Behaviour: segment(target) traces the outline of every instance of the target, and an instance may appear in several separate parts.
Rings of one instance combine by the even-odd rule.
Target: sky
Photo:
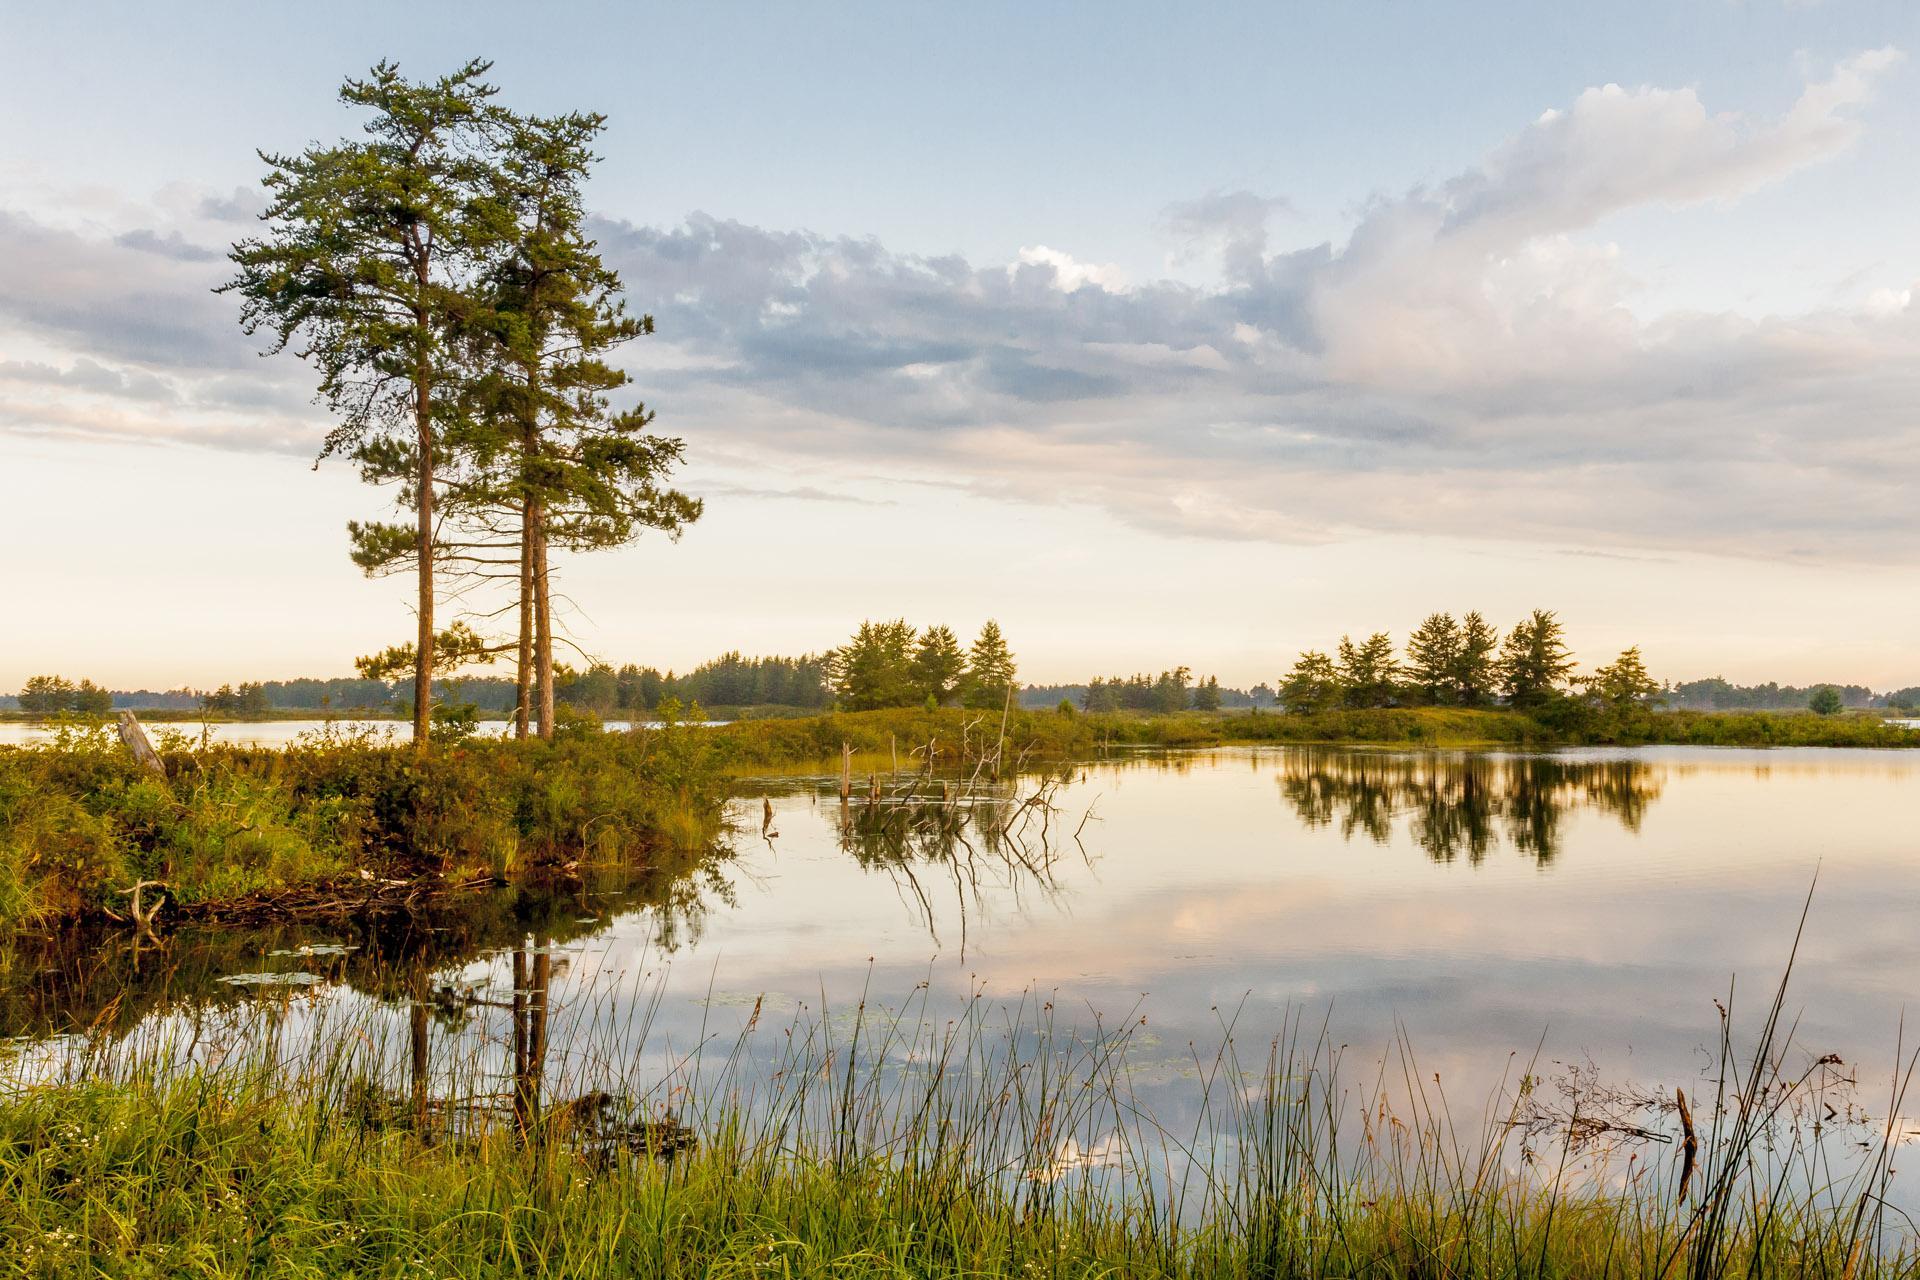
[[[610,123],[588,196],[600,247],[658,330],[622,355],[659,427],[687,442],[682,486],[708,503],[688,533],[562,564],[563,618],[586,655],[683,669],[724,650],[795,653],[833,646],[863,617],[1005,627],[1026,678],[1044,683],[1184,664],[1238,686],[1275,680],[1299,650],[1477,607],[1500,625],[1550,607],[1590,667],[1637,643],[1657,677],[1920,684],[1920,304],[1920,5],[1843,0],[1686,0],[1582,7],[1527,4],[594,6],[456,5],[38,5],[0,1],[0,690],[43,671],[136,688],[351,672],[352,658],[411,636],[407,581],[364,579],[346,557],[345,521],[385,515],[390,497],[315,453],[329,425],[295,356],[262,357],[217,286],[261,205],[257,154],[358,132],[337,85],[384,57],[423,77],[481,55],[510,107],[604,111]]]

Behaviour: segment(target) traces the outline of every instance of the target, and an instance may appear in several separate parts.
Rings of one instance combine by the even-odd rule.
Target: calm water
[[[1736,1021],[1756,1018],[1782,969],[1807,891],[1819,877],[1790,995],[1803,1062],[1833,1052],[1882,1100],[1899,1021],[1920,981],[1920,755],[1884,752],[1657,749],[1520,754],[1317,749],[1235,749],[1087,762],[1014,820],[1037,780],[996,798],[955,831],[934,804],[838,802],[832,777],[766,780],[739,804],[730,850],[683,874],[556,899],[488,900],[428,932],[403,924],[175,935],[164,951],[134,952],[125,938],[59,940],[17,956],[0,996],[12,1034],[32,1037],[93,1020],[118,997],[107,1024],[129,1038],[174,1031],[212,1009],[230,1038],[249,1035],[248,1011],[271,1005],[276,1025],[318,1026],[345,1011],[426,1043],[436,1064],[456,1057],[506,1071],[512,1000],[536,965],[551,1011],[549,1077],[587,1060],[667,1072],[704,1044],[730,1047],[758,1008],[757,1043],[771,1056],[790,1020],[843,1017],[859,1000],[939,1020],[970,1004],[1052,1005],[1055,1020],[1109,1026],[1145,1017],[1135,1049],[1136,1088],[1175,1115],[1230,1019],[1237,1041],[1264,1042],[1291,1012],[1326,1021],[1351,1062],[1378,1062],[1400,1030],[1425,1076],[1438,1073],[1454,1098],[1478,1099],[1541,1045],[1542,1075],[1587,1063],[1606,1079],[1695,1088],[1717,1038],[1716,1003],[1737,979]],[[300,986],[221,981],[242,974],[292,975]]]

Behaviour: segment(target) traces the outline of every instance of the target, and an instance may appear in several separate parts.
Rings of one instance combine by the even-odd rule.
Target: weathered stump
[[[164,782],[167,778],[165,765],[151,744],[134,713],[129,710],[121,710],[118,716],[118,732],[121,740],[142,768]]]

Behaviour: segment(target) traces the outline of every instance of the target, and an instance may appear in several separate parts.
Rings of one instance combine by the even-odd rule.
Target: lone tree
[[[1809,700],[1809,709],[1821,716],[1835,715],[1843,709],[1843,700],[1840,692],[1834,685],[1821,685],[1814,691]]]
[[[399,502],[410,508],[417,581],[413,724],[416,745],[427,745],[435,659],[434,605],[435,469],[443,454],[437,428],[450,409],[444,393],[460,376],[451,359],[449,336],[469,309],[468,290],[487,247],[486,197],[493,185],[487,142],[500,117],[489,101],[496,90],[481,79],[491,64],[475,60],[452,74],[430,82],[407,81],[394,64],[382,62],[364,79],[347,79],[338,95],[343,105],[372,111],[364,140],[312,146],[294,155],[263,153],[270,199],[263,235],[238,242],[229,254],[238,272],[221,290],[240,294],[244,330],[271,334],[270,354],[292,347],[319,373],[318,397],[337,418],[320,455],[353,455],[370,481],[399,483]]]
[[[969,650],[966,701],[970,706],[994,708],[1003,706],[1011,695],[1016,672],[1014,658],[997,622],[989,618]]]
[[[1591,696],[1604,705],[1618,709],[1646,704],[1661,693],[1661,686],[1647,671],[1639,649],[1635,646],[1623,651],[1615,661],[1599,668],[1585,683]]]

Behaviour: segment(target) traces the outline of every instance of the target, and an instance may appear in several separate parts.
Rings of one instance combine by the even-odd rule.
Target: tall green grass
[[[549,1050],[551,973],[539,949],[515,955],[510,1052],[479,1036],[429,1050],[430,1024],[416,1009],[406,1036],[365,1013],[310,1020],[296,999],[262,1001],[245,1036],[228,1023],[118,1040],[78,1041],[15,1063],[0,1094],[0,1275],[363,1276],[1572,1277],[1907,1276],[1917,1269],[1911,1225],[1888,1205],[1905,1076],[1891,1083],[1879,1121],[1834,1131],[1820,1092],[1823,1064],[1795,1053],[1782,986],[1744,1039],[1731,1012],[1721,1026],[1719,1068],[1680,1123],[1676,1112],[1579,1093],[1555,1111],[1530,1070],[1507,1082],[1478,1116],[1461,1116],[1405,1045],[1356,1081],[1324,1027],[1295,1020],[1243,1061],[1230,1020],[1215,1055],[1194,1060],[1193,1105],[1178,1124],[1154,1116],[1135,1086],[1137,1018],[1067,1024],[1039,999],[1009,1010],[978,1000],[949,1017],[921,1002],[760,1029],[757,1008],[734,1039],[671,1059],[634,1053],[655,1008],[591,992],[571,1011],[569,1042]]]

